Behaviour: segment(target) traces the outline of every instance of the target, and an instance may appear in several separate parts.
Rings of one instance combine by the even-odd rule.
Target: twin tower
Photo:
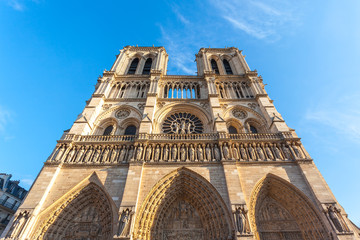
[[[202,48],[196,55],[197,75],[167,75],[168,55],[163,47],[139,47],[127,46],[121,51],[111,69],[98,78],[95,90],[71,128],[64,133],[44,165],[24,202],[18,210],[2,237],[6,239],[68,239],[89,239],[93,240],[116,239],[151,240],[227,240],[244,239],[281,240],[360,239],[358,228],[349,221],[346,213],[335,198],[293,129],[289,128],[265,91],[262,77],[249,68],[242,53],[236,48]]]

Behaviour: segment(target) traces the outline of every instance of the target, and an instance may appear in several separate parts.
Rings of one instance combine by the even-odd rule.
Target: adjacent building
[[[23,188],[19,186],[20,181],[11,180],[12,175],[10,174],[0,173],[0,236],[12,217],[15,213],[18,208],[25,197],[28,191]]]
[[[71,128],[63,134],[45,163],[26,199],[2,236],[9,239],[50,239],[74,239],[193,240],[227,240],[242,239],[283,240],[287,239],[300,240],[360,239],[359,230],[347,217],[346,212],[336,199],[294,130],[288,126],[266,92],[262,77],[249,68],[241,51],[236,48],[201,48],[196,55],[197,75],[167,75],[168,55],[164,47],[138,47],[128,46],[121,50],[111,69],[98,78],[95,90]]]

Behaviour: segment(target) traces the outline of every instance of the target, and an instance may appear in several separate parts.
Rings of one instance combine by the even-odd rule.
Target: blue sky
[[[164,46],[169,54],[168,74],[196,74],[195,55],[201,47],[216,47],[235,46],[242,50],[251,69],[256,69],[263,76],[266,88],[275,105],[290,127],[295,129],[336,197],[356,224],[360,226],[360,209],[357,204],[360,194],[358,187],[360,180],[360,124],[359,100],[360,96],[360,0],[336,1],[245,0],[159,1],[88,1],[0,0],[0,61],[1,83],[0,106],[0,172],[12,173],[14,179],[20,179],[22,186],[29,188],[63,131],[69,128],[91,95],[97,78],[104,70],[110,68],[119,49],[127,45],[152,46]]]

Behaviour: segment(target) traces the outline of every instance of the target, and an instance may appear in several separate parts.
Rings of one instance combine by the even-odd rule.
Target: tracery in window
[[[149,82],[141,81],[133,81],[129,82],[118,82],[114,84],[107,98],[146,98],[148,90],[150,85]]]
[[[109,125],[111,126],[106,127],[106,129],[105,129],[103,134],[104,136],[108,136],[111,135],[111,134],[113,130],[113,125]]]
[[[212,58],[211,63],[212,70],[214,70],[216,74],[219,74],[219,69],[217,64],[215,60],[213,59]]]
[[[148,58],[145,63],[142,74],[145,75],[149,75],[150,73],[151,68],[152,64],[152,58]]]
[[[233,72],[229,63],[226,59],[223,59],[223,63],[225,70],[226,74],[231,75],[233,74]]]
[[[131,75],[135,74],[139,61],[139,58],[135,58],[131,63],[128,71],[128,74]]]
[[[177,113],[173,114],[166,119],[163,124],[162,128],[164,133],[173,134],[199,134],[203,132],[203,124],[199,118],[194,115],[190,113],[187,113],[183,112],[181,113]]]

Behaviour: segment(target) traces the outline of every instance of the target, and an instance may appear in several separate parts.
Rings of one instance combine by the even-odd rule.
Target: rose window
[[[192,114],[188,113],[175,113],[170,116],[164,121],[163,126],[163,131],[164,133],[173,134],[199,134],[203,132],[203,124],[199,118]]]

